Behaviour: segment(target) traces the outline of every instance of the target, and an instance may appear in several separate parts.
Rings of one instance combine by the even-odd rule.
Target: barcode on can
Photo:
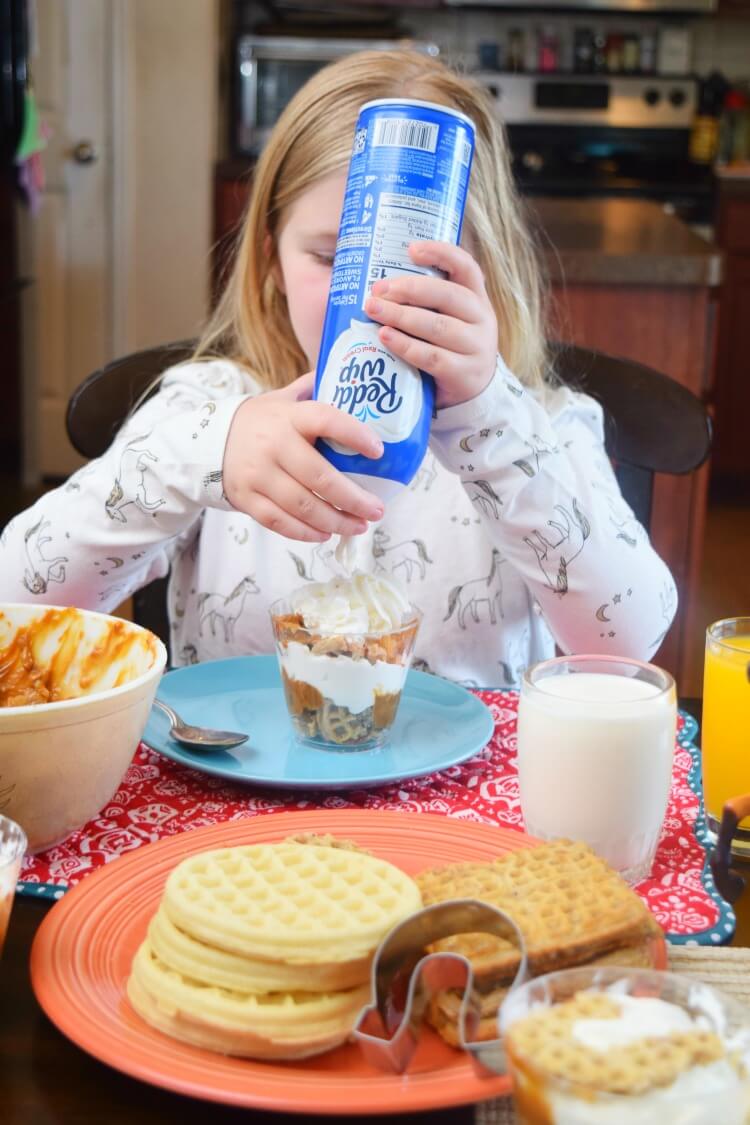
[[[461,164],[468,168],[471,160],[472,149],[470,144],[465,137],[461,137],[458,149],[458,156]]]
[[[438,125],[412,119],[396,118],[376,118],[372,143],[373,147],[385,146],[414,148],[426,152],[435,153],[437,145],[439,129]]]

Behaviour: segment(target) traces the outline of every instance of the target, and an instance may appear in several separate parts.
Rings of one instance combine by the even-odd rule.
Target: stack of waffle
[[[159,908],[135,957],[127,992],[134,1009],[151,1025],[177,1039],[227,1054],[264,1059],[297,1059],[320,1053],[345,1041],[369,995],[369,973],[373,953],[385,934],[405,917],[422,907],[416,884],[395,866],[361,851],[293,840],[280,843],[236,847],[201,853],[186,859],[169,875]]]
[[[642,901],[610,867],[582,843],[561,840],[509,853],[488,864],[462,864],[426,870],[415,877],[426,906],[452,899],[476,898],[502,909],[512,917],[523,934],[527,948],[529,970],[532,975],[587,964],[613,964],[639,967],[653,965],[654,946],[661,938],[661,931]],[[520,953],[509,941],[487,934],[459,934],[430,945],[430,951],[450,951],[465,955],[473,967],[476,989],[481,995],[481,1019],[477,1037],[486,1041],[497,1036],[496,1015],[519,967]],[[459,1045],[458,1022],[462,994],[449,989],[432,996],[427,1019],[449,1044]]]

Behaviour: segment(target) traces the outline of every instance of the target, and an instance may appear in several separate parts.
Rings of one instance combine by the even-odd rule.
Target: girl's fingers
[[[483,308],[477,295],[465,286],[446,279],[432,277],[428,275],[410,275],[378,281],[373,285],[370,298],[364,309],[375,319],[381,319],[377,313],[370,314],[368,306],[371,300],[381,300],[433,310],[470,324],[478,323],[483,315]]]
[[[261,489],[261,494],[266,495],[288,515],[316,531],[327,534],[356,535],[367,530],[367,521],[362,517],[350,515],[337,509],[283,471],[275,477],[268,491]]]
[[[282,388],[275,392],[268,392],[278,397],[293,401],[302,401],[311,399],[314,390],[315,376],[315,371],[310,371],[299,377],[286,387]]]
[[[367,529],[367,521],[338,511],[285,473],[281,472],[273,475],[266,488],[256,490],[250,506],[260,508],[263,525],[288,536],[288,530],[281,530],[281,526],[294,530],[293,538],[299,538],[300,529],[305,528],[316,537],[327,538],[330,534],[353,535],[359,534]],[[273,526],[267,521],[270,517],[274,522]],[[253,512],[254,519],[259,517]]]
[[[362,389],[361,385],[343,388],[344,393],[349,392],[348,397],[337,406],[316,401],[299,403],[294,409],[294,424],[299,433],[312,444],[319,436],[328,439],[372,459],[379,458],[383,452],[383,444],[373,430],[353,416],[349,411],[357,409],[357,391]]]
[[[380,323],[397,329],[407,334],[459,354],[469,355],[474,352],[476,338],[473,327],[460,320],[438,312],[371,298],[365,305],[366,313]]]
[[[417,368],[434,376],[438,382],[457,380],[461,377],[461,357],[455,353],[432,344],[414,338],[390,327],[386,327],[380,330],[380,337],[389,350]]]
[[[304,440],[298,440],[291,443],[279,456],[279,462],[283,470],[303,487],[343,513],[366,520],[379,520],[384,515],[384,506],[379,499],[338,470]]]
[[[244,509],[249,516],[267,529],[287,538],[304,542],[323,542],[330,538],[327,534],[316,530],[284,511],[273,501],[267,497],[254,492],[251,496],[247,505]]]
[[[432,266],[446,273],[452,281],[469,289],[480,297],[485,294],[484,278],[481,269],[473,257],[461,247],[445,242],[433,240],[420,240],[410,244],[409,252],[414,262],[422,266]]]

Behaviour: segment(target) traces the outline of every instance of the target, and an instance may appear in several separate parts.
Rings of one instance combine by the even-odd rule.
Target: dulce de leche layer
[[[418,627],[418,622],[411,622],[402,629],[386,633],[369,635],[322,634],[306,629],[301,614],[290,613],[273,617],[277,640],[282,648],[292,642],[304,644],[314,655],[347,656],[355,660],[364,659],[373,665],[379,661],[394,664],[404,664]]]

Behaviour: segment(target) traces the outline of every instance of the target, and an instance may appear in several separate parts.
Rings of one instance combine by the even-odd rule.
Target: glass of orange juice
[[[716,838],[725,802],[733,797],[750,792],[750,617],[737,617],[718,621],[707,628],[705,656],[702,751],[704,796],[709,831]],[[732,849],[739,856],[750,857],[750,817],[746,817],[736,831]]]

